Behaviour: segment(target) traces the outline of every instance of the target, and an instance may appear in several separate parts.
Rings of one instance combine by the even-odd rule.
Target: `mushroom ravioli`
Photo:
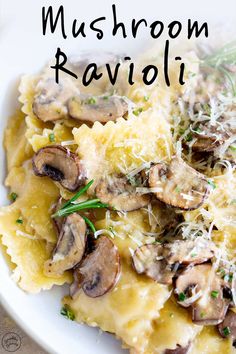
[[[172,86],[167,88],[164,78],[156,85],[144,86],[138,74],[132,87],[121,76],[114,87],[104,79],[87,87],[81,86],[79,81],[62,74],[60,84],[56,84],[49,69],[45,69],[38,75],[23,77],[19,86],[21,109],[9,121],[5,133],[4,145],[6,150],[8,171],[6,180],[11,204],[0,209],[0,229],[2,249],[11,259],[12,277],[23,290],[33,294],[55,285],[70,284],[70,290],[63,300],[61,314],[70,319],[113,333],[132,354],[201,354],[236,353],[236,266],[235,262],[236,230],[236,93],[235,63],[236,53],[235,43],[204,52],[191,43],[181,49],[186,63],[186,85],[178,85],[176,62],[172,61],[170,71]],[[139,59],[140,66],[151,60],[162,66],[162,54],[157,48],[154,60],[152,50]],[[81,75],[83,64],[74,58],[70,65]],[[110,54],[112,67],[121,59]],[[102,60],[98,70],[104,70]],[[126,76],[125,62],[122,71]]]

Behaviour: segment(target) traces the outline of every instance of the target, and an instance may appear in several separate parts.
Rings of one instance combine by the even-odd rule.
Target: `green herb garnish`
[[[74,203],[79,197],[87,191],[94,181],[95,180],[91,180],[88,184],[79,191],[67,202],[55,213],[52,216],[52,218],[65,216],[75,212],[84,210],[88,209],[107,208],[109,204],[100,203],[102,202],[98,199],[88,199],[85,201],[78,203]],[[87,218],[85,220],[93,231],[95,228],[91,221]]]
[[[9,195],[9,199],[14,202],[16,200],[18,196],[15,192],[13,192]]]
[[[94,234],[96,231],[96,229],[94,225],[91,221],[91,219],[90,221],[87,217],[83,216],[82,216],[85,221],[92,231]]]
[[[150,97],[151,96],[146,95],[147,96],[144,96],[143,100],[145,101],[143,102],[148,102],[148,101]]]
[[[138,107],[135,111],[134,109],[133,113],[136,117],[137,116],[143,111],[143,108],[141,107],[139,109]]]
[[[224,327],[222,331],[225,337],[229,336],[231,332],[229,327]]]
[[[175,189],[176,194],[177,193],[180,193],[181,190],[180,187],[177,186]]]
[[[191,256],[192,258],[197,256],[197,253],[192,253]]]
[[[18,218],[16,221],[17,224],[23,224],[23,222],[22,218]]]
[[[213,53],[213,54],[206,56],[202,62],[202,65],[206,65],[219,70],[224,74],[228,81],[231,86],[233,95],[235,96],[236,94],[235,79],[229,69],[228,71],[227,65],[236,65],[236,41],[234,41],[229,43]]]
[[[186,295],[182,292],[178,295],[178,299],[180,302],[185,301],[186,297]]]
[[[203,312],[202,313],[201,311],[200,316],[202,319],[205,315],[205,313]]]
[[[68,319],[72,321],[76,320],[75,319],[75,316],[71,309],[66,305],[62,307],[60,313],[62,315]]]
[[[215,183],[213,182],[215,181],[209,180],[207,181],[210,186],[214,189],[217,187]]]
[[[54,133],[50,133],[49,136],[49,141],[51,142],[55,142],[55,137]]]
[[[87,99],[86,102],[88,104],[92,104],[90,105],[95,104],[97,103],[97,99],[95,97],[91,97]]]
[[[236,146],[235,145],[231,145],[230,148],[232,151],[236,151]]]
[[[211,297],[215,299],[218,298],[219,292],[220,291],[213,290],[211,293]]]
[[[188,133],[184,138],[186,142],[188,142],[192,141],[193,137],[191,133]]]

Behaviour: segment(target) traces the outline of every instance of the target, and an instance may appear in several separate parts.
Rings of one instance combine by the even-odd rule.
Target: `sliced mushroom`
[[[189,210],[195,209],[201,206],[208,195],[209,189],[209,185],[204,175],[198,172],[188,165],[179,157],[174,157],[169,164],[159,163],[151,167],[149,174],[149,186],[152,188],[159,188],[159,191],[154,193],[158,199],[169,205],[182,209]]]
[[[62,79],[58,85],[53,78],[50,78],[45,80],[40,80],[36,88],[39,93],[34,97],[32,108],[35,115],[40,119],[45,122],[50,121],[55,121],[67,117],[68,113],[67,106],[66,104],[69,98],[78,93],[78,89],[76,88],[71,80]]]
[[[191,142],[191,148],[196,151],[208,151],[206,152],[214,151],[218,146],[223,144],[229,138],[236,133],[234,118],[230,117],[223,116],[213,122],[209,119],[204,121],[200,123],[196,126],[192,128],[192,132],[193,138],[197,140],[192,144]],[[197,106],[200,110],[199,106]]]
[[[228,307],[228,302],[223,299],[223,290],[221,284],[221,280],[215,273],[211,264],[201,264],[186,270],[177,278],[175,292],[178,296],[179,304],[185,307],[192,306],[192,319],[195,324],[204,325],[215,325],[223,321],[226,312]]]
[[[115,95],[107,96],[106,95],[102,96],[77,95],[71,98],[68,103],[68,107],[69,115],[73,118],[78,120],[90,122],[94,123],[96,121],[103,123],[110,121],[114,121],[118,118],[124,116],[128,111],[129,106],[131,103],[127,98]]]
[[[177,240],[171,243],[163,245],[165,250],[164,252],[167,262],[170,264],[178,263],[187,265],[192,264],[198,264],[203,263],[210,259],[214,256],[215,247],[213,243],[201,237],[198,237],[194,240]]]
[[[119,253],[117,248],[109,238],[105,236],[101,236],[96,242],[95,248],[90,254],[89,253],[76,270],[79,273],[75,276],[78,282],[78,287],[81,287],[87,296],[95,298],[101,296],[105,294],[113,288],[116,284],[118,280],[120,273],[120,258]],[[76,291],[75,286],[73,289],[74,293]]]
[[[149,245],[144,245],[136,249],[132,257],[133,265],[135,269],[138,274],[146,274],[150,278],[161,284],[172,284],[172,279],[175,274],[168,265],[166,261],[163,256],[163,249],[162,245],[147,244]]]
[[[229,302],[223,298],[223,293],[220,282],[219,278],[215,277],[211,283],[207,292],[193,305],[192,320],[195,324],[202,325],[216,325],[222,322],[224,318],[227,311]],[[217,292],[218,294],[217,298],[212,297],[212,292]]]
[[[136,192],[136,188],[129,183],[125,177],[113,176],[113,177],[101,180],[98,184],[95,191],[96,195],[103,203],[107,203],[113,208],[120,211],[130,211],[139,209],[143,207],[147,206],[150,201],[150,195],[144,194],[143,195]]]
[[[85,252],[86,244],[87,240],[86,231],[86,224],[83,218],[77,213],[73,213],[65,218],[59,237],[56,247],[53,253],[53,258],[45,263],[45,273],[50,274],[60,275],[64,273],[64,271],[71,269],[80,262]]]
[[[152,212],[155,217],[153,217],[152,225],[157,226],[162,230],[167,231],[168,231],[176,227],[182,220],[182,215],[176,213],[175,208],[171,207],[156,199],[152,199]]]
[[[218,329],[220,333],[223,338],[231,338],[233,342],[233,345],[236,346],[236,313],[230,310],[227,313],[225,318],[223,322],[218,325]]]
[[[188,346],[183,347],[178,344],[176,345],[178,346],[174,349],[166,349],[164,353],[165,354],[187,354],[189,352],[190,348],[190,344],[186,345]]]
[[[34,173],[38,176],[42,177],[47,176],[55,181],[59,182],[62,186],[70,191],[75,191],[80,186],[84,183],[86,178],[84,169],[77,155],[71,152],[63,147],[59,145],[54,145],[41,148],[34,156],[32,160]]]

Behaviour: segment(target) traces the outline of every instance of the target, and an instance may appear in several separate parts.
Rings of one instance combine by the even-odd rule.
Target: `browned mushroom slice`
[[[193,150],[198,151],[208,151],[206,152],[214,151],[218,146],[223,144],[229,137],[236,133],[236,130],[234,126],[234,122],[232,118],[230,119],[223,116],[218,119],[212,123],[210,119],[200,123],[192,129],[192,135],[196,140],[191,146]]]
[[[82,262],[76,271],[79,272],[77,278],[80,282],[79,286],[81,287],[87,296],[95,298],[103,295],[113,288],[116,284],[118,280],[120,272],[120,258],[119,253],[117,248],[109,238],[105,236],[101,236],[96,242],[95,248]]]
[[[159,163],[151,167],[149,174],[149,187],[159,189],[154,193],[158,199],[171,206],[187,210],[196,209],[202,205],[209,191],[209,185],[204,175],[198,172],[188,165],[180,158],[174,157],[169,164]]]
[[[60,84],[57,84],[54,79],[50,78],[51,79],[43,80],[39,81],[37,88],[39,92],[35,98],[32,107],[34,114],[40,119],[45,122],[50,121],[54,121],[65,118],[68,112],[66,104],[67,100],[78,92],[78,91],[71,81],[66,79],[62,80]]]
[[[53,258],[45,263],[45,270],[47,274],[52,274],[61,275],[65,271],[71,269],[80,262],[84,254],[86,246],[86,224],[83,218],[77,213],[73,213],[65,218],[59,237],[56,247],[53,253]]]
[[[163,256],[163,249],[162,245],[148,244],[150,245],[144,245],[136,249],[132,257],[133,265],[135,269],[138,274],[146,274],[150,278],[161,284],[171,284],[172,279],[175,274],[165,260]]]
[[[187,354],[189,352],[190,348],[190,344],[186,345],[188,346],[183,347],[178,344],[176,345],[178,346],[174,349],[166,349],[164,353],[165,354]]]
[[[225,318],[223,322],[218,325],[218,329],[220,333],[223,338],[231,338],[233,342],[233,345],[236,346],[236,313],[230,310],[227,313]]]
[[[182,220],[182,215],[176,213],[176,209],[170,206],[169,206],[162,202],[156,199],[152,199],[152,211],[155,216],[153,223],[157,226],[162,230],[168,231],[176,227]]]
[[[62,186],[70,191],[74,191],[85,182],[85,172],[79,159],[77,155],[71,152],[63,147],[59,145],[52,145],[40,149],[34,156],[32,160],[33,164],[33,169],[35,174],[40,177],[47,176],[55,181],[59,182]]]
[[[107,203],[113,208],[120,211],[130,211],[139,209],[143,207],[147,206],[150,201],[150,195],[136,193],[136,188],[129,183],[125,177],[114,176],[108,179],[102,179],[98,184],[95,191],[96,195],[103,203]]]
[[[68,108],[69,114],[72,118],[83,121],[91,122],[93,123],[97,121],[104,123],[109,121],[113,121],[120,117],[122,117],[127,113],[129,105],[130,104],[128,99],[124,97],[114,95],[112,96],[98,96],[94,97],[92,96],[78,95],[71,98],[68,103]]]
[[[214,254],[215,247],[213,243],[201,237],[199,237],[194,240],[177,240],[172,243],[166,244],[164,246],[166,258],[167,262],[170,264],[178,263],[187,265],[190,264],[198,264],[203,263],[212,258],[213,258]]]
[[[223,291],[220,277],[217,276],[211,264],[201,264],[186,270],[177,278],[175,292],[178,296],[178,300],[179,304],[185,307],[192,306],[192,319],[195,324],[204,325],[215,325],[223,321],[229,303],[223,299]]]

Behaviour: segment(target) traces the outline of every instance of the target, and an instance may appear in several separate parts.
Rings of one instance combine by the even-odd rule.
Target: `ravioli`
[[[22,289],[30,293],[37,293],[42,290],[50,289],[54,284],[59,285],[72,282],[72,272],[68,271],[59,276],[50,276],[44,272],[44,263],[51,258],[58,236],[52,221],[52,206],[61,198],[70,199],[74,194],[63,188],[58,181],[54,182],[50,178],[36,176],[32,168],[32,156],[41,148],[51,145],[61,145],[77,155],[85,168],[87,181],[95,180],[85,196],[91,198],[100,180],[111,175],[127,175],[140,168],[161,162],[168,163],[174,155],[180,156],[186,146],[183,138],[176,142],[180,122],[185,115],[182,111],[188,91],[178,85],[175,76],[177,62],[169,68],[173,86],[168,90],[161,81],[159,86],[143,87],[139,82],[125,90],[125,94],[136,104],[136,111],[129,110],[125,118],[120,118],[103,124],[96,122],[91,126],[68,118],[54,122],[44,122],[37,118],[32,108],[34,97],[38,92],[39,79],[50,77],[46,69],[39,75],[23,77],[19,88],[20,94],[21,112],[17,112],[9,121],[5,134],[4,144],[6,150],[8,171],[6,181],[6,185],[17,197],[13,204],[0,208],[0,228],[1,242],[10,258],[13,265],[13,278]],[[159,203],[126,213],[103,209],[93,211],[94,224],[97,230],[108,236],[117,247],[121,258],[121,275],[114,288],[102,296],[95,298],[88,297],[80,288],[76,297],[67,296],[61,301],[73,311],[76,321],[113,333],[132,354],[165,354],[165,349],[174,350],[179,346],[186,347],[191,344],[188,354],[236,353],[230,339],[223,339],[212,326],[197,325],[192,322],[191,313],[178,304],[171,286],[157,283],[144,275],[137,274],[132,263],[132,256],[137,247],[146,244],[151,245],[156,243],[156,237],[162,237],[165,232],[161,226],[164,221],[162,217],[163,205]],[[208,199],[196,210],[183,212],[179,210],[177,215],[182,218],[183,236],[187,238],[191,230],[207,238],[211,238],[221,251],[219,261],[228,257],[232,260],[235,256],[236,234],[236,217],[235,198],[236,176],[232,166],[223,171],[216,165],[215,169],[207,172],[207,177],[213,186]],[[195,78],[199,73],[199,61],[193,50],[186,53],[188,65],[189,86],[193,90],[197,90],[197,82]],[[94,94],[103,94],[108,84],[104,81],[101,88],[96,85],[86,89],[78,86],[79,89]],[[198,165],[186,155],[186,160],[194,167]],[[173,225],[164,224],[168,230]],[[171,214],[171,208],[166,211]]]

